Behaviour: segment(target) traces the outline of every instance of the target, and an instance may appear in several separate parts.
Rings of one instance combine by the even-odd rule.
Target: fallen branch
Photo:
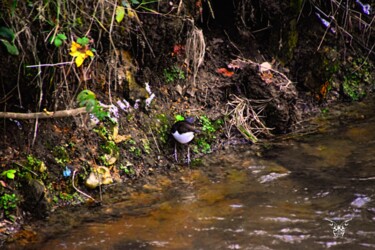
[[[45,110],[43,112],[29,113],[25,113],[5,112],[0,112],[0,118],[17,119],[15,120],[28,119],[37,119],[56,118],[69,117],[87,113],[86,108],[87,107],[80,107],[82,108],[78,108],[69,110],[64,110],[52,112]]]

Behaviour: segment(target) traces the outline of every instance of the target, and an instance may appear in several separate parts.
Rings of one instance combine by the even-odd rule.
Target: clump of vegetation
[[[156,121],[155,128],[157,132],[158,136],[158,139],[162,142],[160,143],[166,144],[168,140],[169,136],[169,132],[170,128],[168,119],[166,115],[164,114],[159,114],[157,115],[156,116]]]
[[[34,156],[33,155],[29,155],[28,154],[27,159],[26,169],[30,170],[34,172],[38,172],[43,173],[47,170],[47,166],[46,168],[45,163]]]
[[[202,126],[201,127],[201,132],[197,139],[196,140],[196,145],[194,145],[193,150],[196,154],[200,152],[206,154],[211,152],[211,146],[212,142],[216,139],[215,133],[222,127],[224,123],[223,120],[219,119],[215,121],[210,120],[206,115],[203,115],[198,118]]]
[[[117,160],[119,156],[119,149],[117,145],[112,141],[107,141],[104,146],[103,144],[101,147],[104,152],[104,154],[99,157],[99,158],[104,165],[107,166],[113,165]]]
[[[132,164],[128,164],[124,166],[123,164],[120,164],[119,169],[124,171],[124,172],[127,176],[132,177],[136,174],[135,169],[134,171],[133,166]]]
[[[64,166],[68,163],[70,162],[69,154],[68,153],[65,147],[61,146],[56,146],[53,151],[54,158],[56,162],[57,163],[62,166]]]
[[[136,157],[140,157],[142,155],[142,151],[138,146],[137,148],[137,144],[135,140],[131,139],[127,141],[127,149],[132,155]]]
[[[361,100],[366,94],[366,90],[369,86],[373,87],[374,76],[372,74],[374,68],[369,61],[360,58],[354,59],[350,58],[349,61],[350,64],[345,66],[343,69],[344,74],[342,87],[344,95],[350,98],[351,100],[356,101]]]
[[[78,94],[77,99],[78,102],[80,107],[86,107],[87,112],[91,113],[97,118],[101,121],[108,117],[109,117],[109,112],[105,110],[104,109],[99,103],[99,102],[96,98],[96,97],[95,93],[89,90],[83,90]]]
[[[5,176],[8,179],[13,180],[15,178],[17,170],[13,169],[10,169],[3,171],[1,175],[1,176]]]
[[[181,69],[175,65],[168,69],[164,69],[163,71],[165,79],[167,83],[171,83],[177,80],[185,80],[185,72]]]
[[[0,29],[0,43],[2,43],[5,47],[8,53],[15,56],[19,55],[19,51],[14,42],[16,37],[15,34],[12,29],[5,27],[1,26]]]
[[[3,212],[3,214],[4,216],[12,221],[16,220],[15,219],[14,215],[12,214],[16,211],[18,202],[18,198],[15,193],[10,194],[6,193],[5,193],[0,196],[0,208]]]

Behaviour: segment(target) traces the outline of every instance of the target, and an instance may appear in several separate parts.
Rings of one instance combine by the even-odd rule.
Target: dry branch
[[[232,127],[236,127],[239,132],[247,139],[255,143],[259,140],[257,136],[261,134],[269,136],[272,134],[270,132],[271,128],[266,127],[266,126],[261,119],[260,112],[261,114],[265,107],[272,99],[259,100],[255,100],[249,99],[243,97],[241,98],[235,95],[232,95],[233,101],[228,102],[227,106],[228,108],[226,114],[230,118],[226,123],[227,130],[226,133],[228,138],[231,138],[231,133]]]
[[[0,118],[14,119],[18,120],[25,119],[38,119],[55,118],[59,118],[75,116],[87,113],[86,108],[87,107],[83,107],[79,108],[67,110],[64,110],[52,112],[46,111],[42,112],[30,113],[25,113],[5,112],[0,112]]]

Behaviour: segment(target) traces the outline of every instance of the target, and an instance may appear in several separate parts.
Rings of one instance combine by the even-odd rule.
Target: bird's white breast
[[[179,143],[184,144],[185,144],[191,141],[194,137],[194,132],[188,132],[181,134],[177,132],[179,131],[176,131],[172,134],[173,136]]]

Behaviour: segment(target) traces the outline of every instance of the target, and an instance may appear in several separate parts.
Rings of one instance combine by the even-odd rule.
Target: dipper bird
[[[175,140],[181,144],[187,144],[192,141],[194,137],[194,133],[196,133],[201,132],[195,128],[193,124],[193,118],[185,118],[187,119],[183,121],[179,121],[174,124],[173,125],[171,129],[171,133]],[[187,154],[188,165],[190,162],[190,150],[188,146],[188,156]],[[175,145],[175,149],[174,154],[176,162],[177,160],[177,152],[176,143]]]

